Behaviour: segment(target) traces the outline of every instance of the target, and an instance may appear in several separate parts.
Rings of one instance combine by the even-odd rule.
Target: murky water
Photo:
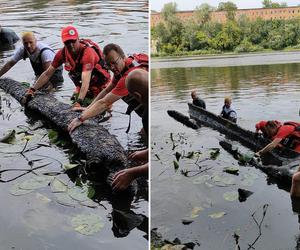
[[[0,164],[0,170],[16,168],[21,169],[28,169],[30,161],[42,159],[33,163],[33,168],[49,163],[51,164],[27,174],[13,181],[1,184],[0,198],[2,207],[0,215],[1,226],[0,233],[1,249],[21,249],[26,250],[55,249],[123,249],[147,249],[148,242],[145,238],[145,227],[141,226],[130,231],[117,220],[116,211],[130,211],[132,220],[136,213],[148,217],[148,206],[147,195],[144,193],[135,200],[127,199],[113,199],[109,188],[101,183],[96,183],[86,177],[85,173],[73,171],[67,174],[63,173],[61,164],[74,163],[70,146],[61,147],[50,143],[47,134],[49,130],[42,128],[32,132],[34,136],[29,142],[25,149],[33,149],[25,152],[23,157],[20,153],[12,154],[3,152],[21,152],[25,144],[24,134],[17,135],[18,145],[6,147],[1,143]],[[69,24],[74,24],[78,29],[81,38],[88,38],[100,43],[101,47],[108,43],[113,42],[119,44],[128,54],[148,51],[148,1],[16,1],[0,1],[0,24],[13,30],[20,36],[23,31],[35,31],[39,39],[58,50],[62,45],[60,39],[60,28]],[[96,193],[92,199],[96,202],[95,209],[79,204],[68,206],[59,204],[55,195],[48,186],[22,196],[14,196],[10,194],[10,189],[15,184],[31,178],[36,174],[40,175],[49,172],[59,174],[58,177],[71,187],[80,182],[96,189]],[[129,134],[125,134],[128,123],[128,116],[123,114],[126,110],[126,106],[120,100],[114,107],[113,117],[103,125],[116,136],[126,150],[135,150],[145,146],[138,133],[142,126],[140,118],[133,114],[131,130]],[[26,116],[18,103],[11,97],[0,90],[2,109],[2,113],[0,117],[0,136],[9,129],[32,131],[28,129],[38,126],[39,122]],[[71,220],[79,214],[95,214],[101,217],[103,226],[100,231],[91,236],[85,236],[75,231]],[[5,76],[10,77],[18,81],[33,82],[34,76],[29,62],[19,61]],[[57,98],[68,103],[73,89],[73,84],[64,71],[65,81],[62,90],[56,93]],[[13,53],[13,49],[0,52],[0,66],[4,64]],[[1,173],[2,180],[7,180],[15,177],[25,172],[19,171]],[[38,144],[43,145],[37,149],[31,148]],[[86,226],[78,226],[78,230]]]
[[[170,62],[160,63],[161,70],[155,66],[151,73],[152,79],[152,125],[151,140],[152,153],[151,180],[152,184],[151,195],[151,214],[152,228],[158,228],[164,239],[173,240],[177,237],[183,242],[192,242],[196,244],[195,249],[235,249],[234,233],[239,234],[239,242],[241,249],[248,249],[258,236],[261,228],[261,235],[254,245],[255,249],[299,249],[299,228],[298,217],[293,211],[289,194],[288,188],[273,180],[259,170],[249,166],[240,166],[236,160],[219,146],[219,141],[227,139],[221,134],[209,128],[205,127],[195,130],[185,127],[167,115],[166,110],[176,110],[187,115],[188,111],[187,102],[191,100],[190,93],[192,89],[197,90],[199,96],[205,99],[208,110],[219,113],[223,104],[224,97],[230,95],[233,99],[233,106],[238,114],[238,122],[242,127],[254,130],[255,123],[263,119],[292,120],[299,121],[300,64],[291,64],[220,67],[217,58],[215,63],[218,67],[187,67],[186,63],[176,62],[176,68],[170,68]],[[237,191],[239,187],[254,193],[244,202],[225,200],[223,193]],[[203,153],[194,155],[192,159],[180,157],[178,170],[174,164],[176,152],[186,156],[193,151]],[[239,176],[223,173],[223,167],[235,166],[239,168]],[[220,154],[216,160],[209,159],[213,148],[220,148]],[[250,151],[237,143],[231,142],[245,152]],[[189,225],[183,225],[182,219],[193,220]],[[263,217],[263,207],[266,203],[266,213]],[[260,228],[255,222],[254,218],[261,224]],[[183,176],[182,172],[187,173],[190,177]],[[211,218],[217,215],[221,218]]]

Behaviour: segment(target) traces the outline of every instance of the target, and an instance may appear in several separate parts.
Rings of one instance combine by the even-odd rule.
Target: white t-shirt
[[[43,48],[50,48],[49,46],[43,43],[38,41],[37,43],[37,47],[36,51],[32,54],[29,54],[25,49],[23,45],[16,50],[13,55],[11,59],[15,62],[17,62],[23,59],[24,54],[24,50],[30,60],[34,62],[36,62],[38,59],[40,52]],[[53,61],[55,54],[56,53],[49,49],[47,49],[42,52],[41,57],[42,64]]]

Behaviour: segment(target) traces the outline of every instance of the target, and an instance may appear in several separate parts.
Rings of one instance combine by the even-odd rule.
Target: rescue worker
[[[1,68],[0,73],[0,77],[10,70],[17,62],[21,60],[26,60],[28,57],[36,77],[37,78],[46,70],[47,70],[54,58],[55,54],[52,48],[45,44],[37,40],[33,32],[24,32],[22,35],[22,45],[15,51],[13,55],[5,65]],[[50,89],[55,88],[62,84],[63,80],[62,71],[64,70],[60,66],[55,72],[48,82],[46,86]]]
[[[223,118],[231,121],[235,123],[237,122],[237,115],[236,111],[234,111],[231,107],[232,101],[230,97],[225,97],[224,102],[224,106],[222,108],[221,114],[220,114]]]
[[[133,180],[141,176],[148,176],[148,170],[149,166],[148,161],[148,148],[143,150],[137,151],[129,155],[128,159],[138,161],[143,163],[138,166],[130,168],[124,169],[116,173],[113,178],[112,186],[114,190],[123,190],[127,188]],[[126,86],[128,90],[138,101],[144,105],[145,109],[142,118],[143,128],[148,136],[148,72],[142,69],[137,69],[129,73],[126,79]]]
[[[110,108],[113,103],[122,98],[128,105],[126,113],[129,114],[134,110],[140,117],[143,115],[144,109],[143,105],[140,105],[138,101],[129,93],[125,85],[125,81],[129,73],[135,70],[140,68],[144,69],[148,72],[148,56],[145,54],[135,54],[132,56],[126,57],[123,51],[119,45],[111,43],[105,46],[103,50],[104,55],[106,63],[108,67],[113,73],[113,80],[94,100],[87,108],[79,108],[74,110],[79,110],[83,111],[79,117],[72,120],[68,127],[70,133],[77,127],[81,125],[84,121],[90,118],[102,113]]]
[[[2,28],[4,27],[0,26],[0,47],[11,46],[16,43],[19,39],[19,38],[15,32],[11,29],[7,28]]]
[[[265,153],[269,152],[279,145],[282,145],[300,153],[300,123],[294,122],[286,122],[282,124],[280,122],[276,121],[267,121],[266,125],[264,127],[265,133],[267,137],[272,139],[272,142],[270,143],[262,149],[255,154],[256,156],[260,156]]]
[[[206,109],[206,105],[204,100],[203,100],[197,96],[196,91],[192,91],[191,94],[192,99],[193,101],[192,100],[193,105],[197,106],[201,108]]]
[[[299,165],[298,171],[293,174],[292,179],[292,183],[291,187],[290,192],[291,197],[300,197],[300,167]]]
[[[69,75],[76,87],[74,95],[79,94],[73,107],[80,107],[87,96],[93,98],[97,96],[110,80],[110,73],[105,69],[103,59],[102,51],[97,44],[88,39],[83,39],[79,40],[78,30],[72,26],[67,26],[61,30],[61,36],[64,47],[57,52],[52,63],[48,68],[39,78],[33,86],[33,87],[28,90],[24,97],[24,103],[34,95],[34,92],[44,86],[54,73],[63,63],[65,70],[69,71]]]

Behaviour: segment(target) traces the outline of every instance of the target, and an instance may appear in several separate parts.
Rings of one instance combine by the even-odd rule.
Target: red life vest
[[[300,143],[300,123],[291,121],[287,121],[289,122],[286,122],[282,125],[289,125],[294,126],[295,130],[294,131],[290,136],[296,137],[299,141]]]
[[[102,87],[101,88],[109,82],[111,77],[108,71],[105,66],[104,59],[102,51],[98,45],[89,39],[82,39],[81,38],[80,43],[84,45],[83,48],[81,48],[79,56],[74,60],[66,48],[64,46],[62,53],[63,62],[65,62],[65,67],[64,67],[66,71],[69,71],[69,75],[72,80],[76,86],[81,86],[81,77],[82,69],[81,60],[85,49],[89,47],[93,48],[99,57],[99,61],[95,66],[92,72],[91,83],[90,81],[90,86],[98,87]]]

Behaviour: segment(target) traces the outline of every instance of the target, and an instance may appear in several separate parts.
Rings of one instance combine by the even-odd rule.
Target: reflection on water
[[[172,240],[177,237],[183,242],[193,242],[197,244],[195,249],[235,249],[234,231],[240,236],[240,243],[241,249],[245,249],[257,238],[259,229],[250,215],[256,211],[257,218],[261,219],[263,214],[263,204],[269,204],[262,226],[262,235],[254,245],[256,249],[283,249],[295,249],[299,232],[298,217],[293,214],[289,193],[281,188],[288,189],[270,179],[259,170],[246,166],[240,166],[236,160],[219,146],[219,141],[226,139],[223,135],[209,128],[202,127],[196,131],[185,127],[177,122],[167,115],[166,111],[172,108],[187,115],[188,108],[186,103],[191,100],[190,93],[192,89],[196,90],[200,97],[206,101],[207,109],[216,113],[220,112],[225,96],[230,95],[233,99],[233,105],[238,114],[238,122],[241,126],[254,131],[254,126],[257,121],[262,119],[299,120],[298,112],[300,105],[299,95],[300,91],[299,76],[300,64],[286,64],[282,65],[266,65],[233,67],[173,68],[153,69],[151,73],[152,80],[152,173],[151,206],[152,228],[157,228],[162,233],[164,238]],[[255,193],[244,202],[225,200],[223,195],[227,192],[236,192],[239,188],[245,189]],[[178,162],[179,166],[177,171],[174,164],[176,152],[186,156],[190,152],[202,152],[192,158],[181,157]],[[234,166],[239,168],[239,175],[235,176],[223,172],[223,167]],[[209,159],[211,148],[220,148],[220,154],[216,160]],[[216,213],[226,213],[223,217],[216,219],[210,218]],[[238,143],[232,142],[244,152],[249,151]],[[183,225],[182,219],[193,220],[189,225]],[[181,173],[188,173],[195,177],[186,177]],[[280,235],[280,239],[273,236]]]
[[[23,196],[13,196],[8,193],[13,183],[33,177],[32,173],[27,174],[14,182],[2,183],[0,196],[2,207],[0,217],[1,225],[8,225],[0,228],[1,249],[82,249],[132,249],[133,244],[138,249],[146,249],[148,244],[145,238],[147,225],[148,207],[147,196],[145,192],[134,200],[132,196],[122,197],[112,196],[111,191],[103,182],[103,176],[98,176],[100,180],[95,180],[87,177],[85,172],[76,172],[75,177],[70,174],[61,173],[61,167],[57,162],[36,173],[39,174],[46,171],[59,172],[59,176],[71,187],[80,181],[76,176],[80,176],[80,180],[96,189],[94,200],[99,204],[94,208],[83,206],[68,207],[57,203],[50,186]],[[54,1],[35,0],[1,1],[0,16],[0,24],[13,30],[20,36],[23,31],[34,31],[37,35],[38,39],[50,45],[56,50],[62,47],[60,36],[60,31],[63,26],[74,24],[78,29],[81,38],[88,38],[99,43],[103,49],[105,44],[112,42],[119,44],[127,54],[148,51],[148,1],[104,1],[72,0]],[[125,134],[128,125],[129,117],[124,114],[126,107],[120,100],[114,107],[113,118],[103,124],[111,133],[115,134],[126,150],[134,150],[145,146],[138,133],[142,126],[140,118],[133,113],[130,132]],[[3,111],[0,117],[0,136],[9,129],[13,129],[20,125],[30,126],[31,120],[27,118],[19,104],[11,97],[5,94],[0,90]],[[90,237],[84,236],[74,231],[70,222],[73,217],[82,213],[95,213],[102,217],[104,225],[101,231]],[[61,147],[54,146],[50,147],[43,146],[25,154],[29,160],[36,159],[38,154],[49,156],[65,164],[72,160],[71,153]],[[33,82],[34,76],[30,63],[22,60],[11,69],[5,76],[10,77],[18,81]],[[0,152],[0,161],[1,169],[20,168],[29,168],[28,161],[21,155],[8,155]],[[68,103],[74,86],[64,71],[65,81],[62,90],[56,93],[57,98]],[[14,47],[0,52],[0,68],[13,55]],[[4,172],[1,178],[11,178],[23,172]],[[47,130],[42,129],[41,133],[45,134],[43,143],[48,144]]]

